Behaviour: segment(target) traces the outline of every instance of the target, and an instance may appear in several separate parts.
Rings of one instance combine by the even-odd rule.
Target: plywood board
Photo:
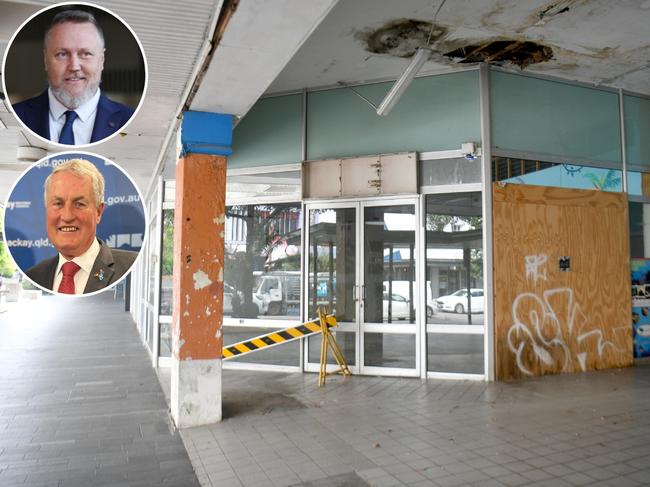
[[[496,376],[498,380],[509,380],[530,376],[627,366],[632,363],[632,343],[627,202],[624,194],[522,185],[502,185],[496,182],[493,187]],[[570,270],[560,270],[560,258],[570,257]]]

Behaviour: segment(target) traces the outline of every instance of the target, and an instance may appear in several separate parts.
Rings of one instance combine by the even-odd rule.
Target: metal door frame
[[[415,265],[414,299],[416,312],[414,324],[390,324],[366,323],[362,299],[355,299],[355,322],[339,323],[338,330],[355,333],[355,365],[349,367],[354,374],[411,377],[419,377],[421,373],[422,307],[421,301],[419,261],[420,249],[420,206],[418,196],[409,197],[360,198],[340,200],[322,200],[311,202],[305,202],[304,220],[305,248],[303,266],[303,308],[304,316],[308,319],[309,296],[310,214],[311,210],[326,209],[355,208],[355,286],[356,296],[361,296],[365,277],[363,272],[365,257],[364,253],[365,223],[363,210],[368,207],[378,207],[392,205],[412,205],[415,217],[414,253]],[[364,332],[404,334],[415,335],[415,367],[409,369],[390,367],[364,366]],[[309,362],[308,340],[304,340],[303,359],[304,370],[308,372],[318,372],[319,363]],[[329,371],[335,370],[337,365],[327,365]]]

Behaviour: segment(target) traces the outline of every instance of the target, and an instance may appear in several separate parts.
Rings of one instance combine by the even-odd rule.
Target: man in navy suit
[[[101,75],[104,65],[104,39],[102,31],[95,18],[90,12],[79,10],[64,10],[55,15],[45,34],[44,43],[44,60],[49,86],[47,90],[38,96],[13,105],[16,115],[35,133],[51,141],[71,145],[81,145],[103,140],[123,127],[134,113],[133,108],[111,101],[100,91]]]

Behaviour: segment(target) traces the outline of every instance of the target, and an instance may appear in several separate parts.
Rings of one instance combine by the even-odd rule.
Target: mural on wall
[[[496,183],[493,187],[495,323],[496,372],[497,380],[509,380],[547,374],[576,372],[632,365],[632,351],[631,304],[629,285],[629,248],[627,218],[627,204],[624,193]]]
[[[603,191],[607,191],[618,192],[622,191],[622,172],[617,170],[599,168],[565,163],[510,178],[503,182],[522,184],[553,186],[568,188],[583,189],[597,189]],[[638,173],[630,175],[630,184],[635,187],[640,185],[640,177]]]
[[[632,302],[633,349],[635,357],[645,357],[650,356],[650,259],[631,259]]]

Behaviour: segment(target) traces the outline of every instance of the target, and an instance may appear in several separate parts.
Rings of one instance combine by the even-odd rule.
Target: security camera
[[[472,161],[476,159],[476,144],[472,142],[467,142],[469,143],[463,143],[461,146],[461,151],[464,158],[470,161]]]

